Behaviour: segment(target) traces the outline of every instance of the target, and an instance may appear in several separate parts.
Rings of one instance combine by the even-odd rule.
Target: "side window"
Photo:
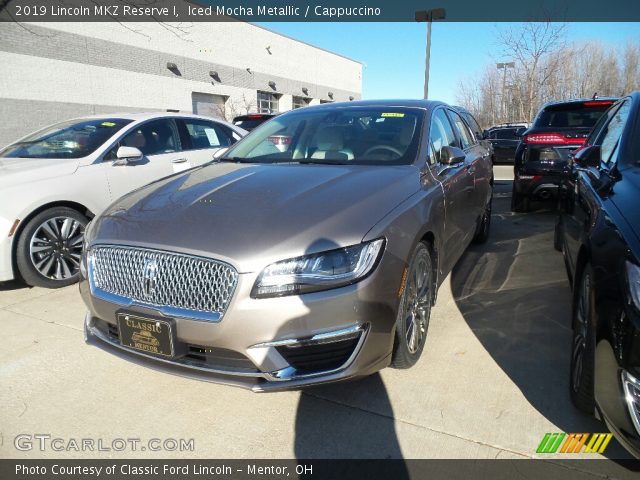
[[[179,138],[175,124],[172,119],[161,119],[148,122],[136,127],[126,135],[122,139],[116,147],[116,152],[118,146],[128,146],[138,148],[145,156],[175,152],[180,150]]]
[[[193,119],[183,119],[184,124],[188,132],[189,138],[191,143],[190,150],[207,149],[213,148],[226,147],[234,143],[232,138],[228,134],[221,126],[214,122],[210,122],[205,120]]]
[[[476,138],[476,140],[482,139],[483,133],[482,135],[482,130],[479,125],[475,119],[472,115],[467,113],[468,114],[463,114],[463,116],[467,122]]]
[[[226,136],[229,140],[229,145],[231,145],[235,143],[243,137],[235,131],[225,125],[219,125],[219,126],[225,134]]]
[[[449,114],[452,120],[455,130],[457,133],[461,143],[461,147],[464,149],[468,148],[474,143],[473,138],[467,126],[460,116],[456,112],[449,111]]]
[[[604,126],[600,134],[597,142],[601,147],[601,158],[604,163],[615,163],[617,155],[617,145],[629,115],[630,107],[630,101],[625,101],[613,116],[608,124]]]
[[[430,140],[433,150],[434,157],[436,162],[440,162],[441,149],[445,146],[456,146],[457,141],[456,140],[450,123],[443,109],[439,109],[433,114],[430,129]]]

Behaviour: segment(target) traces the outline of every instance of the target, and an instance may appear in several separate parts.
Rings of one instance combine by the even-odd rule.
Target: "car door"
[[[241,135],[227,126],[211,120],[192,118],[179,118],[177,120],[181,135],[184,153],[183,157],[184,161],[180,164],[174,164],[174,171],[179,171],[206,163],[212,161],[216,152],[222,148],[226,148],[232,145],[240,139]]]
[[[123,136],[109,151],[104,157],[103,168],[105,168],[112,200],[116,199],[129,192],[146,184],[174,173],[173,165],[182,162],[184,157],[181,150],[180,139],[175,121],[171,118],[161,118],[140,123],[129,130]],[[117,162],[117,151],[120,146],[136,147],[142,152],[143,156],[139,161]]]
[[[577,170],[575,163],[572,167],[571,181],[568,188],[573,188],[573,192],[567,192],[572,204],[564,212],[564,225],[566,256],[572,271],[575,272],[575,262],[580,247],[584,229],[592,223],[593,212],[601,208],[600,204],[603,200],[594,188],[594,181],[588,172]],[[617,108],[612,108],[606,115],[606,119],[601,126],[596,125],[593,134],[587,139],[588,144],[599,145],[601,149],[602,171],[608,171],[617,163],[617,146],[630,113],[630,101],[626,100]]]
[[[458,138],[459,147],[465,152],[466,157],[465,161],[467,170],[469,175],[472,179],[473,190],[472,199],[468,207],[471,218],[469,219],[471,228],[475,227],[477,221],[483,213],[491,194],[491,183],[492,173],[489,160],[486,158],[487,152],[474,138],[466,123],[458,113],[449,109],[447,112],[450,118],[455,133]]]
[[[455,135],[453,128],[443,108],[438,108],[433,114],[431,120],[429,139],[430,156],[433,164],[432,171],[435,179],[441,184],[443,189],[445,214],[443,259],[443,271],[450,271],[464,251],[468,242],[472,215],[470,207],[473,201],[474,188],[473,183],[473,176],[469,174],[466,161],[455,165],[445,165],[441,160],[441,151],[444,146],[458,146],[458,140]]]

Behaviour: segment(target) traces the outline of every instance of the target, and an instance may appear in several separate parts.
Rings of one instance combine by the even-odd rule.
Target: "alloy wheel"
[[[572,354],[573,358],[572,387],[575,392],[579,391],[584,365],[584,359],[587,343],[587,339],[589,320],[590,278],[588,274],[584,274],[580,288],[576,314],[576,322],[573,340],[573,349]]]
[[[78,274],[83,245],[84,227],[78,220],[68,217],[59,216],[48,219],[38,226],[30,240],[29,251],[32,264],[41,275],[52,280],[66,280]]]
[[[411,354],[415,354],[419,349],[426,336],[431,305],[430,298],[431,287],[430,286],[430,270],[431,268],[428,255],[423,253],[417,259],[408,282],[405,312],[405,338],[408,350]]]

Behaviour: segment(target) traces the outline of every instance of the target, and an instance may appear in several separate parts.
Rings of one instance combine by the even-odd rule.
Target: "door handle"
[[[170,161],[173,163],[183,163],[187,161],[187,158],[177,158]]]

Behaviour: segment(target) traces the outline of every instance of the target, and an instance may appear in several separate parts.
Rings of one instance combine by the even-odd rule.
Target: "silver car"
[[[169,177],[124,196],[91,222],[86,232],[80,291],[88,308],[84,328],[88,342],[129,360],[172,373],[264,391],[287,389],[367,375],[388,366],[407,368],[416,363],[424,347],[431,310],[438,287],[472,240],[485,241],[489,233],[493,178],[489,155],[457,112],[443,103],[426,101],[369,101],[311,107],[283,114],[257,128],[211,164]]]

